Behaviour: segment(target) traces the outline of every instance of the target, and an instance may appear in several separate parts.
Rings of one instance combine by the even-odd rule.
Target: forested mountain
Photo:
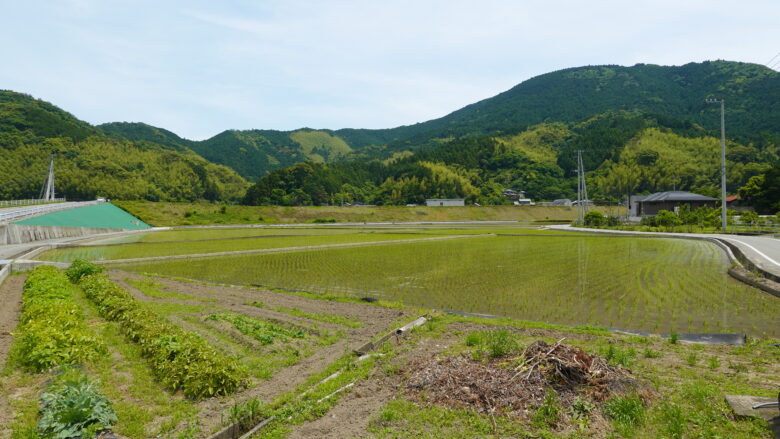
[[[236,175],[209,162],[225,165],[250,181],[258,181],[244,199],[246,203],[315,204],[355,201],[389,204],[415,203],[429,197],[463,197],[482,204],[508,201],[500,195],[503,189],[523,190],[535,200],[574,196],[576,150],[582,150],[593,198],[616,202],[628,194],[676,188],[715,194],[718,185],[717,142],[719,123],[719,106],[705,103],[706,98],[725,98],[729,149],[728,182],[731,193],[778,162],[780,135],[780,74],[762,66],[737,62],[715,61],[674,66],[588,66],[562,70],[534,77],[497,96],[475,103],[439,119],[413,125],[379,130],[358,129],[277,131],[273,130],[228,130],[202,142],[185,139],[167,130],[140,123],[112,123],[93,127],[46,103],[6,91],[0,107],[0,147],[10,151],[25,147],[38,152],[34,166],[5,153],[0,166],[30,170],[30,182],[12,182],[10,193],[31,195],[36,189],[48,152],[57,151],[83,157],[71,164],[74,174],[99,180],[104,177],[113,184],[92,183],[88,186],[109,187],[117,196],[154,199],[235,198],[244,184]],[[174,154],[175,160],[159,160],[160,154]],[[122,183],[130,178],[142,183],[129,186]],[[195,178],[200,184],[177,184]],[[78,177],[68,188],[76,192]]]
[[[532,199],[574,198],[577,180],[566,172],[578,149],[585,151],[584,160],[591,170],[587,175],[591,198],[603,202],[619,202],[628,193],[643,193],[676,189],[690,190],[704,194],[717,195],[719,185],[719,139],[708,135],[706,131],[691,124],[647,115],[639,112],[607,112],[578,124],[567,124],[560,122],[539,124],[517,134],[504,136],[467,137],[446,142],[434,148],[391,160],[366,162],[354,161],[328,164],[304,163],[272,172],[248,190],[245,203],[295,205],[354,202],[403,205],[409,203],[421,203],[427,198],[464,197],[469,203],[498,204],[511,202],[501,194],[504,189],[524,190]],[[752,177],[763,174],[778,160],[779,149],[775,146],[758,147],[730,142],[728,148],[728,184],[733,193]]]
[[[45,179],[51,154],[55,157],[57,195],[73,199],[93,199],[98,196],[114,198],[181,201],[203,199],[230,201],[242,198],[248,183],[228,167],[212,164],[185,147],[174,145],[168,146],[148,141],[131,141],[107,136],[103,131],[94,127],[51,104],[26,95],[9,91],[0,91],[0,199],[36,198]]]
[[[305,161],[321,163],[347,159],[369,159],[379,157],[386,151],[386,143],[399,140],[391,135],[394,130],[343,129],[339,131],[303,129],[292,131],[260,130],[227,130],[201,142],[184,139],[169,131],[141,123],[116,122],[97,126],[109,135],[132,140],[145,140],[180,149],[185,148],[190,149],[210,161],[228,166],[250,181],[254,181],[268,173],[269,171]]]

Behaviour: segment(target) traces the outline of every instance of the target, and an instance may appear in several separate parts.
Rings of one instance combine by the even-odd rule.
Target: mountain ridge
[[[703,100],[716,97],[726,99],[729,136],[747,142],[780,137],[780,129],[774,121],[780,119],[780,108],[771,102],[780,102],[780,74],[762,65],[729,61],[706,61],[678,66],[663,66],[651,64],[637,64],[633,66],[603,65],[574,67],[538,75],[492,97],[473,103],[439,118],[414,124],[382,129],[358,129],[346,128],[337,130],[304,128],[288,131],[266,130],[227,130],[203,141],[186,140],[183,144],[210,160],[231,167],[251,181],[279,168],[303,161],[317,159],[304,152],[301,146],[290,137],[297,133],[312,131],[340,138],[353,152],[332,159],[385,159],[398,152],[431,149],[445,140],[459,137],[504,135],[520,132],[533,125],[544,122],[580,123],[605,111],[636,110],[699,125],[712,132],[719,127],[718,109]],[[242,133],[236,138],[227,140],[227,132]],[[112,131],[111,126],[99,125],[103,130]]]

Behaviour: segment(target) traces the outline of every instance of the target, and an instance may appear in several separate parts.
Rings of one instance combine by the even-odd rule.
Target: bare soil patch
[[[12,333],[18,323],[21,310],[22,300],[22,291],[26,276],[9,276],[0,286],[0,303],[4,304],[0,308],[0,368],[4,365],[7,356],[13,341]]]
[[[449,332],[438,338],[425,337],[417,340],[412,344],[406,339],[391,339],[387,343],[396,343],[402,352],[388,363],[378,367],[368,379],[359,382],[323,417],[299,426],[289,435],[287,439],[304,439],[308,438],[333,439],[367,437],[367,431],[370,420],[384,405],[396,397],[403,389],[402,372],[408,363],[429,358],[453,346],[462,336]]]

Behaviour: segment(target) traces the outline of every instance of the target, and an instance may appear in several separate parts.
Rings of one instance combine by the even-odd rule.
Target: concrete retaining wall
[[[0,285],[2,284],[5,279],[11,272],[11,266],[10,264],[6,264],[4,265],[0,265]]]
[[[780,277],[768,271],[763,269],[757,265],[753,263],[750,259],[746,257],[739,247],[725,240],[721,240],[717,240],[722,243],[730,249],[733,253],[738,261],[744,266],[748,269],[760,273],[764,277],[776,283],[780,283]]]
[[[0,225],[0,245],[18,244],[60,238],[88,236],[97,234],[123,231],[123,229],[93,228],[70,227],[50,226],[38,226],[9,224],[7,225]]]
[[[47,261],[24,260],[16,259],[11,265],[11,272],[14,273],[23,272],[32,270],[37,267],[42,265],[46,265],[53,266],[59,268],[64,269],[68,268],[71,264],[70,263]]]

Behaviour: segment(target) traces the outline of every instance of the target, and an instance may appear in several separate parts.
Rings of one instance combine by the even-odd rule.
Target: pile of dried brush
[[[556,392],[562,406],[567,407],[578,397],[586,397],[595,401],[602,401],[609,397],[637,390],[638,383],[629,370],[608,364],[604,358],[589,354],[579,348],[562,344],[562,340],[552,345],[540,340],[530,344],[520,356],[509,361],[505,358],[486,361],[476,360],[465,354],[441,358],[410,365],[413,371],[407,384],[407,389],[427,402],[472,408],[485,414],[502,413],[526,418],[532,408],[540,406],[549,388]]]

